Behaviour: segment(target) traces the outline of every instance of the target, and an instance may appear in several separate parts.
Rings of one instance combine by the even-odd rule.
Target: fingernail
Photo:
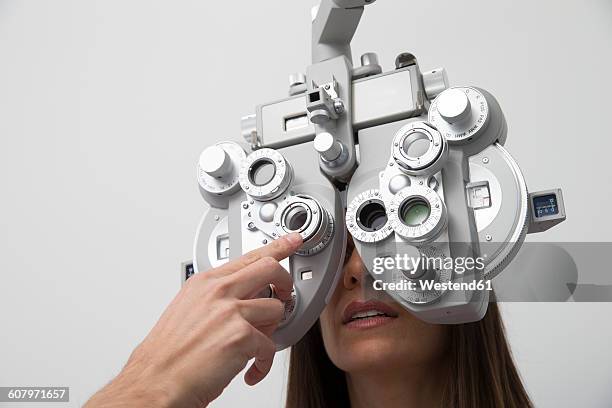
[[[292,233],[288,235],[287,234],[286,238],[291,244],[297,246],[297,245],[301,245],[303,242],[303,240],[300,234],[298,233]]]

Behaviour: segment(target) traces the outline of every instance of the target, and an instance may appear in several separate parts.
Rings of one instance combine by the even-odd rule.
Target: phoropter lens
[[[401,206],[400,211],[400,217],[403,223],[409,226],[417,226],[422,224],[429,218],[431,211],[429,205],[425,200],[418,198],[409,200]]]
[[[251,183],[257,186],[262,186],[266,185],[272,181],[276,173],[276,168],[274,164],[271,160],[267,159],[262,159],[255,162],[250,168],[248,174],[249,179]]]
[[[332,239],[334,230],[334,220],[331,214],[319,204],[317,200],[308,196],[302,195],[296,195],[284,200],[280,206],[276,209],[274,217],[275,232],[275,236],[281,237],[294,232],[298,232],[302,236],[303,244],[299,251],[295,254],[306,256],[314,255],[324,249]]]
[[[286,223],[287,227],[292,231],[299,231],[304,227],[307,222],[308,218],[308,212],[306,208],[300,206],[296,206],[290,210],[287,214]]]
[[[376,231],[383,227],[387,222],[387,215],[382,202],[376,201],[366,202],[358,211],[357,218],[360,225],[365,231],[372,232]]]
[[[417,131],[411,134],[405,138],[403,145],[403,149],[406,155],[410,158],[415,159],[425,155],[429,151],[431,144],[429,137],[425,133]]]

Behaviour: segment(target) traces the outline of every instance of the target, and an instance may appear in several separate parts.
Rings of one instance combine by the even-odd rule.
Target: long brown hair
[[[449,326],[450,346],[447,354],[449,373],[443,396],[442,406],[450,408],[532,408],[533,406],[525,389],[513,360],[500,313],[496,303],[491,303],[484,318],[479,322]],[[317,322],[300,342],[291,349],[286,408],[350,408],[350,404],[345,373],[333,364],[325,351],[319,323]]]

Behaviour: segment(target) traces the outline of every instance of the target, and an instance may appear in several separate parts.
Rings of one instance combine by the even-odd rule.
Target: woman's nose
[[[343,274],[343,283],[345,288],[349,290],[361,287],[363,280],[363,275],[365,271],[365,267],[359,254],[357,250],[353,250],[351,255],[349,259],[344,268]]]

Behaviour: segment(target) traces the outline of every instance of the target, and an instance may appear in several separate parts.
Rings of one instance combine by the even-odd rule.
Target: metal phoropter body
[[[500,106],[491,94],[474,86],[449,88],[445,69],[422,72],[413,54],[403,53],[395,60],[395,69],[385,73],[375,53],[363,54],[360,66],[353,66],[350,44],[364,10],[373,0],[324,0],[313,11],[312,63],[305,72],[290,76],[288,97],[258,106],[255,114],[242,118],[242,137],[204,149],[199,161],[197,177],[207,207],[196,236],[193,261],[195,272],[204,272],[292,232],[299,232],[305,241],[302,249],[282,263],[294,280],[293,300],[287,303],[285,318],[273,337],[280,349],[295,344],[318,319],[341,276],[348,230],[369,272],[376,279],[393,282],[405,279],[416,282],[467,282],[495,277],[512,260],[528,232],[541,232],[566,219],[560,189],[529,195],[521,170],[504,147],[508,128]],[[481,319],[487,309],[488,291],[479,290],[454,291],[423,288],[411,290],[387,290],[388,294],[422,320],[438,323],[462,323]],[[374,259],[396,255],[487,259],[482,268],[469,268],[461,274],[449,266],[420,268],[408,271],[395,268],[380,274],[373,272]]]

